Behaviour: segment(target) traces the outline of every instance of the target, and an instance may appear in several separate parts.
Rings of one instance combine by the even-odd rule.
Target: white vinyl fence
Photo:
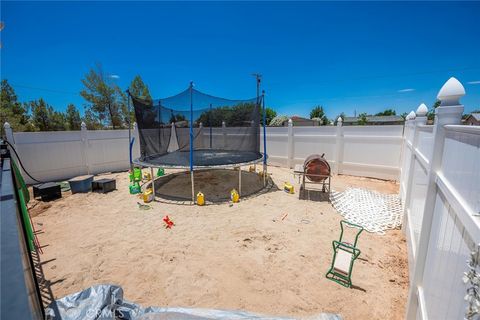
[[[467,261],[470,257],[470,252],[477,252],[480,241],[480,144],[480,127],[459,125],[464,108],[458,101],[465,93],[463,86],[453,77],[441,88],[438,97],[442,103],[436,110],[434,126],[425,126],[427,109],[422,103],[415,113],[411,112],[407,119],[405,127],[400,185],[405,214],[404,229],[406,233],[409,256],[410,287],[406,319],[464,319],[467,303],[464,299],[467,287],[462,280],[464,273],[468,271]]]
[[[307,156],[316,153],[320,154],[325,153],[325,157],[331,163],[335,173],[363,176],[384,179],[399,180],[401,153],[403,137],[403,126],[360,126],[342,127],[342,122],[338,121],[338,126],[310,127],[293,127],[290,121],[288,127],[267,127],[267,144],[268,164],[292,167],[296,164],[302,163]],[[61,180],[84,174],[95,174],[104,172],[125,170],[129,169],[128,130],[87,130],[84,125],[80,131],[36,132],[14,132],[7,123],[5,127],[7,140],[14,145],[27,171],[36,179],[43,181]],[[212,129],[214,147],[223,148],[227,141],[234,141],[237,137],[241,139],[244,128],[224,127]],[[139,158],[138,132],[134,128],[131,135],[137,139],[134,145],[133,158]],[[199,141],[200,145],[209,146],[209,136],[206,131]],[[174,137],[170,142],[169,152],[179,147]],[[260,150],[263,152],[263,130],[262,129]],[[27,183],[35,182],[24,174]],[[224,135],[224,139],[217,138]]]
[[[83,125],[81,131],[35,132],[13,132],[9,125],[5,123],[6,140],[13,144],[26,170],[36,179],[42,181],[56,181],[70,178],[75,176],[87,174],[96,174],[105,172],[125,170],[129,169],[129,153],[128,130],[100,130],[90,131]],[[138,135],[134,147],[134,156],[139,157]],[[36,183],[21,170],[27,184]],[[135,129],[132,132],[135,138]]]
[[[267,145],[268,163],[293,168],[295,164],[303,164],[305,158],[312,154],[325,154],[325,158],[329,161],[335,173],[394,180],[399,180],[401,155],[403,136],[403,125],[369,126],[342,126],[341,117],[336,126],[294,127],[290,120],[288,127],[267,127]]]

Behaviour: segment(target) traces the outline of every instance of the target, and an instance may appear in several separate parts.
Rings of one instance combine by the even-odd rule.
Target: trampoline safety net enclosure
[[[262,159],[262,154],[260,150],[260,127],[264,115],[262,111],[263,95],[251,99],[241,100],[233,100],[216,97],[201,92],[193,88],[191,83],[188,89],[173,96],[148,102],[131,95],[139,134],[141,157],[134,161],[136,164],[153,167],[200,168],[204,167],[229,166],[256,162]]]

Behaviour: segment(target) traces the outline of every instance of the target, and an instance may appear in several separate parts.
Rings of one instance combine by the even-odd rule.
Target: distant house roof
[[[404,121],[403,117],[397,115],[393,115],[393,116],[366,116],[367,122],[376,123],[385,123],[398,122],[402,122]],[[359,117],[344,117],[343,123],[355,123],[359,121]]]
[[[298,116],[293,116],[291,117],[292,121],[313,121],[310,119]]]
[[[294,126],[316,126],[320,125],[320,123],[318,119],[311,119],[298,116],[294,116],[296,115],[290,117]],[[284,126],[288,125],[288,119],[287,119],[283,121],[282,125]]]
[[[472,116],[476,121],[480,121],[480,113],[471,113],[470,116]]]
[[[391,116],[367,116],[367,121],[374,122],[391,122],[404,121],[403,117],[395,115]]]
[[[349,123],[356,122],[360,119],[357,117],[344,117],[343,121],[344,123],[348,122]]]
[[[463,122],[466,124],[473,125],[480,125],[480,113],[476,112],[475,113],[471,113]]]

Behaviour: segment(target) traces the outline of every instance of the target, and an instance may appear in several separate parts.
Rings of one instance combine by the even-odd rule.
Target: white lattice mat
[[[331,192],[331,202],[335,209],[348,221],[359,225],[369,232],[381,234],[385,234],[385,230],[397,228],[401,226],[403,213],[401,201],[398,195],[390,194],[382,194],[371,190],[356,188],[349,188],[342,192]]]

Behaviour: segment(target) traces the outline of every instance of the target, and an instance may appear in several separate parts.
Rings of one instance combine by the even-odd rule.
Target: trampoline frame
[[[194,166],[194,170],[190,170],[188,166],[157,165],[153,165],[147,162],[143,162],[138,159],[133,160],[133,163],[139,166],[150,168],[150,172],[152,179],[151,184],[152,192],[156,198],[155,180],[163,177],[155,177],[154,172],[154,168],[182,169],[185,169],[181,172],[185,172],[189,171],[191,175],[192,192],[192,204],[196,203],[194,195],[194,171],[214,170],[229,169],[235,170],[235,168],[238,168],[239,175],[238,178],[238,192],[241,197],[242,193],[242,173],[241,166],[248,166],[252,165],[256,166],[256,164],[263,161],[263,153],[261,158],[247,162],[224,165],[198,166]],[[264,189],[266,186],[266,171],[263,171]]]
[[[147,161],[143,161],[138,158],[134,160],[132,158],[132,144],[130,118],[128,118],[129,126],[129,144],[130,166],[133,171],[133,165],[135,164],[139,166],[150,168],[152,183],[152,190],[155,198],[155,181],[154,168],[187,169],[184,171],[190,171],[191,179],[192,200],[192,204],[195,204],[194,173],[195,169],[199,170],[212,169],[238,168],[239,174],[239,194],[241,197],[241,167],[254,164],[256,167],[256,163],[263,162],[263,176],[264,188],[267,184],[267,158],[268,158],[266,146],[266,118],[265,95],[265,90],[262,90],[262,107],[263,129],[263,153],[259,152],[262,157],[246,162],[221,165],[195,166],[193,160],[193,143],[194,137],[192,123],[193,125],[193,99],[192,97],[193,83],[191,80],[189,89],[190,91],[190,134],[189,166],[179,165],[168,165],[152,164]],[[259,105],[261,76],[260,74],[254,74],[256,81],[257,105]],[[130,115],[130,99],[128,99],[128,111]],[[126,93],[130,96],[129,89]]]

